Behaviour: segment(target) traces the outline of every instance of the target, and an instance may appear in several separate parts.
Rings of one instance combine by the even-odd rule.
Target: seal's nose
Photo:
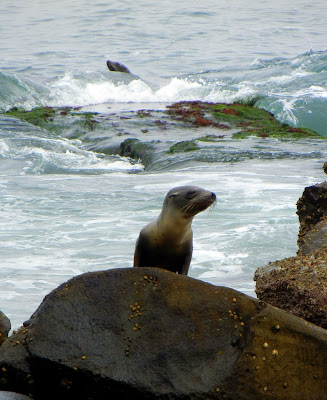
[[[216,200],[216,195],[213,191],[211,194],[214,201]]]

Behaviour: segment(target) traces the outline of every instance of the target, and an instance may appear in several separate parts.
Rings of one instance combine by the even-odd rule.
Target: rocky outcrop
[[[30,365],[28,361],[28,349],[26,345],[26,335],[29,330],[22,328],[10,336],[0,348],[0,391],[11,391],[25,394],[29,394],[33,392],[34,381],[31,374]]]
[[[154,156],[154,148],[150,144],[142,142],[135,138],[130,138],[124,140],[120,145],[118,153],[121,156],[125,157],[129,157],[141,162],[145,167],[151,163]]]
[[[11,324],[10,321],[5,314],[0,311],[0,345],[7,339],[8,335],[9,332],[11,328]]]
[[[297,204],[297,213],[299,217],[300,227],[298,240],[299,250],[297,256],[274,262],[257,270],[254,277],[256,284],[256,294],[259,299],[289,312],[327,329],[327,305],[326,301],[327,295],[327,181],[310,187],[306,187]]]
[[[327,181],[319,184],[308,187],[306,187],[301,197],[297,203],[297,213],[299,217],[300,227],[298,242],[300,252],[305,243],[305,237],[308,232],[315,228],[316,225],[322,220],[327,218]],[[322,247],[318,243],[316,246]]]
[[[258,269],[255,274],[254,279],[256,282],[256,293],[258,298],[268,303],[273,305],[313,323],[327,329],[327,250],[323,248],[308,255],[300,255],[271,263],[264,267]]]
[[[327,383],[327,332],[322,329],[255,299],[228,288],[214,286],[185,276],[154,268],[130,268],[89,273],[73,278],[49,294],[27,324],[6,341],[0,349],[0,389],[31,393],[35,399],[129,399],[196,400],[205,399],[254,400],[258,399],[291,400],[325,399]]]
[[[306,255],[311,253],[318,249],[323,248],[327,249],[327,219],[322,219],[324,220],[319,221],[316,225],[303,236],[301,242],[300,253]],[[327,254],[326,257],[327,259]]]

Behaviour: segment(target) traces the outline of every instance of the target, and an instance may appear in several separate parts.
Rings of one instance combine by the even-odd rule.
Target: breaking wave
[[[210,102],[221,102],[250,101],[256,105],[274,113],[279,120],[295,126],[309,127],[323,135],[327,135],[326,129],[327,77],[327,51],[320,52],[309,52],[290,59],[282,58],[275,58],[271,60],[256,60],[246,69],[233,67],[176,77],[163,78],[153,77],[153,82],[145,81],[135,75],[119,73],[105,73],[94,71],[68,71],[64,76],[58,77],[45,84],[41,84],[21,76],[0,73],[0,84],[2,89],[0,95],[0,108],[6,110],[15,106],[31,109],[36,106],[69,106],[76,107],[109,103],[170,103],[174,102],[198,100]]]

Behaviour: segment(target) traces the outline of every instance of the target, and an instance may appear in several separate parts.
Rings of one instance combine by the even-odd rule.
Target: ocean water
[[[251,138],[244,141],[225,140],[208,158],[175,158],[160,168],[145,172],[143,165],[117,156],[109,156],[90,150],[98,140],[95,132],[86,141],[69,139],[67,133],[54,134],[2,114],[0,118],[0,240],[0,308],[16,327],[29,317],[49,291],[73,276],[89,271],[132,266],[134,246],[140,229],[159,214],[164,195],[171,187],[183,184],[195,184],[216,192],[218,200],[215,207],[194,218],[194,251],[190,276],[219,285],[230,286],[254,297],[253,273],[258,266],[295,254],[298,229],[296,202],[305,187],[325,180],[322,165],[327,157],[327,146],[324,139],[293,141],[282,141]],[[82,107],[87,110],[118,114],[140,109],[164,109],[166,105],[183,100],[198,100],[214,102],[253,101],[255,105],[273,112],[279,120],[297,127],[308,127],[327,137],[327,31],[325,27],[327,5],[326,1],[254,1],[249,4],[236,0],[194,2],[175,1],[151,2],[146,1],[104,2],[78,0],[49,2],[44,0],[28,2],[2,0],[0,6],[0,109],[4,112],[12,107],[61,106]],[[106,66],[106,59],[123,62],[133,74],[111,73]],[[159,130],[154,132],[159,141],[162,134]],[[108,127],[108,138],[115,128]]]

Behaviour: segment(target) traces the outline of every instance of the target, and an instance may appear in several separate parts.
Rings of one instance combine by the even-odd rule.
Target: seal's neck
[[[193,219],[193,217],[186,218],[180,215],[180,213],[172,212],[162,212],[158,218],[158,228],[160,232],[165,232],[166,239],[170,238],[175,241],[181,243],[188,240],[192,237],[192,231],[191,227]]]

